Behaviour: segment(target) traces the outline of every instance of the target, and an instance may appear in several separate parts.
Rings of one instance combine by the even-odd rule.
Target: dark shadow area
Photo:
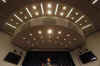
[[[17,64],[18,64],[21,58],[22,57],[11,52],[7,53],[9,54],[3,59],[6,61],[10,63]]]
[[[66,66],[75,66],[75,65],[69,52],[36,52],[31,51],[27,52],[27,54],[23,63],[22,66],[45,66],[47,63],[48,65],[47,58],[50,58],[51,59],[50,64],[53,66],[63,66],[61,65]]]

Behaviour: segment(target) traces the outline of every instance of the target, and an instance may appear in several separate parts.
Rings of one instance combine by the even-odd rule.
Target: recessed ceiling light
[[[29,36],[32,36],[32,33],[30,33]]]
[[[62,12],[61,11],[60,16],[63,16],[64,14],[64,12]]]
[[[34,5],[32,8],[35,10],[38,8]]]
[[[18,13],[23,14],[23,12],[21,11]]]
[[[35,15],[38,16],[39,14],[39,12],[35,12]]]
[[[52,13],[52,11],[50,10],[48,10],[48,15],[51,15]]]
[[[76,11],[75,15],[79,15],[78,11],[77,13]]]
[[[58,30],[58,34],[61,34],[63,32],[59,31]]]
[[[24,15],[24,19],[27,19],[29,17],[25,16]]]
[[[71,14],[73,12],[74,8],[71,8],[71,9],[67,15],[66,17],[68,18]]]
[[[80,18],[75,21],[75,23],[77,23],[85,17],[85,15],[82,15]]]
[[[67,38],[68,37],[72,36],[70,34],[66,34]]]
[[[72,17],[70,18],[73,20],[76,18]]]
[[[81,26],[83,24],[78,24]]]
[[[65,37],[64,40],[66,40]]]
[[[62,9],[65,10],[66,10],[67,7],[65,6],[64,5]]]
[[[47,32],[48,34],[52,34],[53,32],[53,30],[52,29],[48,29]]]
[[[52,8],[52,4],[50,2],[48,5],[48,8]]]
[[[42,31],[40,30],[39,29],[38,34],[42,34]]]

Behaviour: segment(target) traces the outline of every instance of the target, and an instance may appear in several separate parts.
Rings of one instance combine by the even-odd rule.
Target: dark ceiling
[[[56,1],[51,0],[7,0],[7,3],[3,3],[3,2],[4,1],[0,0],[0,29],[3,31],[8,31],[9,34],[12,34],[14,39],[13,42],[15,45],[19,45],[19,47],[30,49],[30,48],[34,48],[34,47],[34,45],[38,45],[39,46],[35,46],[35,48],[51,48],[51,47],[55,48],[66,48],[65,44],[66,45],[70,45],[67,48],[71,47],[69,48],[71,49],[76,48],[77,44],[81,44],[85,42],[83,38],[82,37],[87,35],[95,31],[99,31],[100,29],[100,2],[98,2],[95,4],[90,4],[93,2],[89,0],[54,0]],[[71,25],[69,26],[65,29],[63,25],[63,27],[59,26],[50,26],[55,28],[53,29],[55,32],[53,37],[48,35],[47,34],[46,36],[46,31],[44,31],[49,29],[49,27],[48,25],[47,27],[43,25],[44,26],[38,26],[30,28],[27,28],[24,32],[20,30],[20,28],[23,29],[23,27],[18,27],[27,24],[26,22],[29,22],[28,19],[26,12],[28,10],[25,8],[27,8],[29,9],[33,16],[35,12],[35,15],[34,19],[32,20],[36,19],[37,15],[39,16],[41,16],[42,12],[42,8],[40,8],[41,6],[41,1],[42,1],[44,8],[46,18],[49,14],[50,17],[50,12],[48,14],[49,9],[47,7],[46,9],[48,1],[52,1],[53,7],[51,8],[52,12],[54,12],[53,10],[57,8],[57,3],[61,4],[60,5],[58,9],[58,11],[56,15],[55,14],[51,15],[51,16],[55,16],[54,15],[58,17],[60,16],[60,19],[64,19],[62,18],[66,17],[66,13],[69,14],[71,10],[71,9],[75,9],[74,10],[71,15],[66,19],[70,20],[70,24],[72,20],[72,22],[77,26],[79,30],[82,30],[83,36],[82,36],[75,31],[72,31],[76,28],[73,28],[73,30],[68,29],[72,27]],[[38,9],[35,11],[34,9],[32,12],[33,5],[31,5],[29,4],[34,3],[37,7]],[[44,34],[40,35],[39,36],[37,32],[40,30],[43,30],[41,31],[45,32]],[[60,23],[58,18],[57,20],[56,18],[55,22],[52,22],[53,24],[58,20],[58,23],[56,24],[60,24],[64,22],[65,21],[60,21]],[[61,31],[64,32],[62,35],[58,35],[59,30],[63,30]],[[20,19],[17,17],[15,20],[16,14],[22,19],[23,17],[23,19],[21,22]],[[66,5],[70,5],[64,10],[62,9],[64,5],[65,7]],[[82,17],[85,17],[77,23],[76,21]],[[37,21],[33,21],[32,23],[36,24],[38,24]],[[60,39],[56,40],[56,37],[63,37]],[[66,37],[66,35],[67,35],[71,34],[73,34],[69,37]],[[27,5],[28,5],[32,6],[28,8]],[[34,17],[32,17],[30,20],[30,17],[29,17],[30,21]],[[63,47],[59,46],[63,44]],[[43,39],[41,39],[41,35],[42,36]],[[30,32],[31,30],[31,33],[26,33],[29,32]],[[67,34],[68,31],[70,33],[68,34]],[[30,37],[28,36],[33,35]],[[78,14],[78,15],[76,14],[77,12]],[[43,14],[42,18],[44,16]],[[40,21],[39,21],[40,23],[42,22]],[[48,22],[48,23],[52,23],[50,22]],[[37,38],[38,41],[36,41]],[[22,11],[22,15],[21,13]],[[37,11],[38,13],[36,13]],[[14,16],[13,14],[14,12]],[[29,16],[29,12],[28,15]],[[37,14],[39,13],[39,15]],[[19,19],[19,21],[17,20]],[[37,20],[39,20],[38,18]],[[10,29],[9,27],[10,25]],[[58,43],[59,45],[57,45]],[[21,24],[22,23],[24,24]],[[57,35],[59,36],[56,36]],[[35,36],[35,39],[34,38]],[[43,42],[45,43],[42,43]],[[72,42],[74,43],[71,43]]]
[[[84,40],[81,35],[74,30],[61,26],[55,25],[37,25],[39,26],[35,26],[30,28],[30,27],[22,29],[22,31],[17,34],[14,38],[13,40],[13,44],[26,50],[33,49],[65,49],[65,48],[69,50],[71,50],[81,46],[83,44],[79,44],[85,41]]]
[[[97,31],[100,29],[100,1],[93,5],[91,4],[92,0],[61,0],[61,2],[66,3],[72,6],[74,6],[74,7],[79,9],[83,12],[89,16],[89,17],[93,22]],[[1,27],[4,22],[6,18],[7,19],[10,14],[16,10],[28,4],[34,2],[39,1],[41,0],[7,0],[7,3],[4,3],[0,0],[0,25]]]

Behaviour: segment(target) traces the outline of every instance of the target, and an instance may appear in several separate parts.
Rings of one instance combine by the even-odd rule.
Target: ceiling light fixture
[[[73,12],[74,8],[71,8],[71,9],[67,15],[66,17],[68,18],[71,14]]]
[[[29,17],[25,16],[24,15],[24,19],[27,19]]]
[[[15,14],[14,15],[19,21],[23,23],[23,21],[20,17]]]
[[[32,8],[35,10],[38,8],[34,5]]]
[[[62,12],[61,11],[60,16],[63,16],[65,14]]]
[[[17,28],[11,24],[7,23],[5,24],[7,25],[15,29]]]
[[[28,8],[26,8],[26,10],[31,18],[32,18],[32,15]]]
[[[30,33],[29,36],[32,36],[32,33]]]
[[[76,17],[71,17],[72,20],[76,19],[74,18]]]
[[[88,24],[88,25],[82,27],[81,29],[83,30],[92,26],[92,24]]]
[[[66,36],[68,37],[72,35],[68,34]]]
[[[67,7],[65,6],[64,5],[62,9],[65,10],[66,10]]]
[[[78,24],[81,26],[83,24]]]
[[[59,3],[58,5],[57,3],[55,11],[55,15],[56,15],[59,7]]]
[[[44,10],[42,2],[40,5],[41,7],[42,14],[44,15]]]
[[[50,10],[48,10],[48,14],[51,15],[52,13],[52,11]]]
[[[19,14],[23,14],[22,10],[21,12],[20,10]]]
[[[58,34],[61,34],[63,32],[59,31],[58,30]]]
[[[39,29],[38,34],[42,34],[42,31],[40,30]]]
[[[52,29],[48,29],[47,32],[48,34],[52,34],[53,32],[53,30]]]
[[[48,5],[48,8],[52,8],[52,4],[50,2]]]
[[[76,11],[75,15],[79,15],[78,11],[77,13]]]
[[[35,12],[35,15],[38,16],[40,14],[37,12]]]

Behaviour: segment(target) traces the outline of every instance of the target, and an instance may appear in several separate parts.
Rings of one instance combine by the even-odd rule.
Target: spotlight
[[[38,16],[40,14],[37,12],[35,12],[35,15]]]
[[[49,2],[48,7],[48,8],[52,8],[52,6]]]
[[[62,9],[65,10],[66,10],[67,7],[65,6],[64,5]]]
[[[58,30],[58,34],[61,34],[63,32],[59,31]]]
[[[50,34],[54,33],[53,32],[53,30],[52,29],[48,29],[47,33]]]
[[[59,14],[62,16],[65,14],[62,12]]]
[[[32,36],[32,33],[30,33],[29,36]]]
[[[21,14],[23,14],[23,12],[18,12]]]
[[[35,10],[38,8],[35,6],[31,7]]]
[[[42,34],[42,31],[40,30],[39,29],[38,34]]]
[[[51,15],[52,13],[52,11],[50,10],[48,10],[48,14]]]
[[[77,13],[76,11],[75,15],[79,15],[78,11]]]

